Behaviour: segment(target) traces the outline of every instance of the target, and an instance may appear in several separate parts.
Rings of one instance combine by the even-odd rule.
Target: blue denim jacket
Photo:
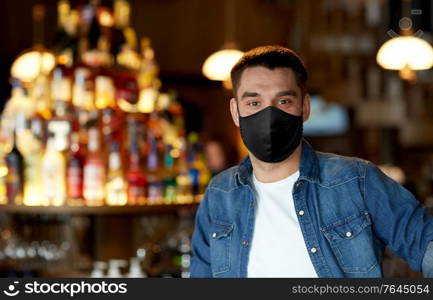
[[[414,271],[423,271],[426,277],[433,277],[433,235],[433,217],[428,214],[410,192],[384,174],[372,164],[364,160],[323,153],[315,152],[307,142],[303,139],[300,171],[300,175],[293,189],[293,199],[298,218],[306,245],[313,265],[319,277],[383,277],[382,262],[383,252],[386,245],[397,255],[406,261]],[[252,174],[252,166],[248,157],[237,166],[231,168],[215,176],[208,186],[204,198],[197,211],[192,241],[193,255],[191,263],[191,277],[246,277],[251,241],[254,227],[256,203],[254,189],[251,178]],[[273,249],[269,249],[270,256]]]

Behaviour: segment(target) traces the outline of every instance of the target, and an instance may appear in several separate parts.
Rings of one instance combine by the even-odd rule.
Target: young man
[[[230,110],[235,124],[239,127],[243,141],[250,154],[238,165],[219,174],[210,182],[196,216],[196,225],[192,240],[193,254],[191,266],[191,277],[382,277],[382,256],[385,246],[407,261],[414,271],[423,271],[425,277],[433,275],[433,217],[427,214],[411,193],[382,173],[377,167],[364,160],[317,152],[302,138],[303,122],[308,119],[310,112],[310,99],[306,90],[307,72],[300,58],[292,51],[284,47],[268,46],[253,49],[246,53],[232,69],[231,74],[234,96],[230,102]]]

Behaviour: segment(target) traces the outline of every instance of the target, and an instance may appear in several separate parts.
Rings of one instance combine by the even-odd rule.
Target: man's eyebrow
[[[259,93],[255,92],[249,92],[247,91],[243,93],[241,97],[241,101],[242,100],[245,98],[252,97],[256,97],[260,95]]]
[[[294,97],[298,96],[298,93],[294,90],[287,90],[279,92],[278,92],[276,96],[280,97],[281,96],[296,96]]]

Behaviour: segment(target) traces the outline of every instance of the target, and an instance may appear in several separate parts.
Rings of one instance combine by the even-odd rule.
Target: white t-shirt
[[[292,192],[294,184],[299,176],[299,171],[286,178],[276,182],[267,183],[259,182],[253,173],[253,181],[256,192],[257,207],[256,211],[255,224],[249,257],[248,270],[248,277],[318,277],[316,272],[313,266],[303,237],[294,206]]]

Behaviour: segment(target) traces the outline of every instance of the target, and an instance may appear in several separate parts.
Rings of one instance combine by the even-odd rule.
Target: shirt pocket
[[[324,227],[320,229],[329,242],[334,253],[343,271],[347,273],[366,273],[373,269],[378,263],[375,253],[371,225],[371,220],[368,212],[363,212],[360,214],[346,218]]]
[[[211,267],[213,275],[229,271],[230,269],[230,250],[232,237],[232,233],[234,226],[233,224],[223,222],[215,221],[211,221],[210,242]]]

